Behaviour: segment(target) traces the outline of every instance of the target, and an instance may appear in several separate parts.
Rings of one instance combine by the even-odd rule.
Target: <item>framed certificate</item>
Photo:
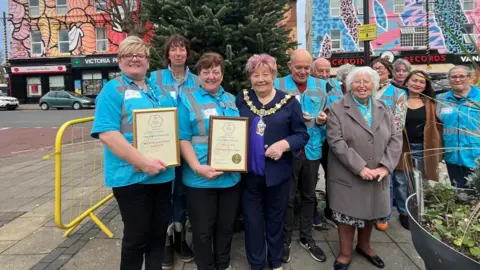
[[[247,172],[247,158],[248,136],[248,118],[242,117],[233,117],[211,116],[209,126],[208,164],[208,165],[218,171],[229,172]]]
[[[150,158],[158,159],[162,161],[170,167],[180,165],[180,156],[178,130],[178,125],[177,108],[158,108],[154,109],[133,110],[133,123],[134,147],[138,149],[142,154]]]

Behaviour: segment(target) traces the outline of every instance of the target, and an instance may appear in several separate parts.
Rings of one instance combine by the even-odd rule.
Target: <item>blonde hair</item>
[[[126,38],[120,43],[119,48],[117,54],[118,58],[120,58],[125,55],[129,53],[144,53],[148,58],[150,55],[149,49],[146,44],[143,40],[136,36],[129,36]]]

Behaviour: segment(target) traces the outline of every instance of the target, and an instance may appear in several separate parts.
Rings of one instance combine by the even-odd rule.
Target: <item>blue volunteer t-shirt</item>
[[[120,77],[110,81],[105,85],[96,99],[96,105],[95,116],[91,136],[95,138],[99,138],[100,133],[111,131],[121,132],[122,118],[125,126],[130,126],[130,129],[122,134],[129,143],[133,146],[133,132],[131,132],[132,119],[133,110],[142,109],[148,109],[166,107],[175,107],[175,100],[167,93],[166,95],[153,83],[149,79],[145,79],[148,89],[142,89],[138,86],[130,79],[122,73]],[[142,172],[135,172],[133,165],[130,164],[116,156],[106,145],[104,148],[104,175],[106,187],[120,187],[138,183],[143,184],[152,184],[163,183],[171,181],[175,178],[174,168],[167,168],[167,170],[154,176],[150,176]]]

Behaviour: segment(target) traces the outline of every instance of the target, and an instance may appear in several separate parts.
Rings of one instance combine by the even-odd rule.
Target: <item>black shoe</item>
[[[290,260],[290,244],[284,243],[283,249],[282,262],[284,263],[288,263]]]
[[[385,267],[385,263],[383,261],[380,257],[376,255],[374,256],[370,256],[360,249],[358,245],[357,245],[355,249],[357,253],[361,255],[366,258],[369,262],[378,268],[383,268]]]
[[[195,258],[193,251],[190,248],[186,242],[185,237],[185,232],[184,230],[181,232],[174,232],[174,247],[176,252],[179,256],[182,261],[188,263],[188,262],[192,262]]]
[[[347,270],[350,264],[350,262],[346,264],[339,262],[336,260],[335,259],[334,266],[334,270]]]
[[[162,269],[165,270],[172,269],[174,265],[174,253],[173,240],[173,236],[168,236],[166,243],[162,265]]]
[[[326,261],[326,257],[325,254],[321,248],[317,246],[314,240],[312,239],[306,240],[308,239],[303,239],[301,238],[299,242],[301,246],[309,251],[312,258],[317,261],[322,262]]]
[[[399,217],[400,223],[404,229],[409,230],[410,230],[409,223],[409,219],[407,215],[402,215],[402,213]]]

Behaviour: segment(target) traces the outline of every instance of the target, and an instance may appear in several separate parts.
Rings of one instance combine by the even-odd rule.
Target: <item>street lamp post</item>
[[[367,39],[367,41],[364,41],[364,65],[366,66],[370,66],[370,43]],[[363,9],[364,25],[369,24],[369,1],[367,0],[363,0]]]

